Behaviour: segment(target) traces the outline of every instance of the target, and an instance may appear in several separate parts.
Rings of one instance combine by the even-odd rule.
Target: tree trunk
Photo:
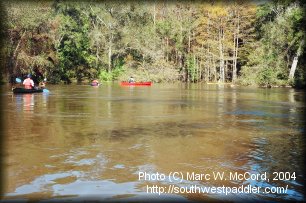
[[[294,57],[290,71],[289,75],[289,79],[293,79],[294,77],[295,72],[297,65],[298,61],[298,57],[296,57],[298,56]]]
[[[200,59],[201,58],[197,57],[197,82],[201,81],[200,80]]]
[[[213,55],[213,60],[212,58],[213,62],[214,76],[214,82],[218,81],[217,80],[217,68],[214,56]]]
[[[109,47],[108,58],[108,71],[110,74],[111,70],[111,66],[112,60],[111,62],[112,52],[112,37],[114,36],[111,35],[109,43]]]
[[[225,64],[224,73],[224,81],[226,82],[227,75],[228,71],[228,60],[225,60]]]
[[[211,73],[210,68],[212,66],[208,65],[211,64],[211,58],[210,56],[207,60],[206,64],[207,64],[205,68],[205,81],[208,82],[210,81],[210,76],[211,75],[210,71]]]
[[[154,2],[153,11],[153,18],[154,32],[154,50],[156,50],[156,2]]]
[[[153,10],[153,17],[154,29],[155,31],[156,19],[156,4],[154,1]]]
[[[239,40],[240,24],[240,18],[239,13],[238,11],[237,24],[237,32],[235,32],[234,39],[234,57],[233,70],[233,74],[232,83],[235,83],[237,79],[237,60],[238,56]]]
[[[301,42],[297,51],[296,58],[295,56],[290,70],[289,77],[289,79],[293,79],[294,77],[294,76],[296,69],[298,61],[298,57],[302,54],[302,52],[304,45],[305,41],[304,38]]]
[[[190,33],[189,31],[188,40],[188,53],[190,53],[191,49],[191,40]]]
[[[224,82],[224,60],[223,45],[222,39],[223,37],[222,28],[220,28],[219,33],[219,51],[220,57],[219,55],[220,67],[220,78],[221,82],[225,83]]]
[[[13,59],[12,57],[13,64],[15,61],[14,68],[13,72],[15,72],[16,68],[17,70],[18,63],[17,59],[18,53],[17,55],[18,51],[18,50],[20,46],[20,44],[22,40],[26,33],[26,29],[21,36],[19,41],[18,42],[18,43],[13,54]]]
[[[236,54],[236,34],[234,31],[234,37],[233,44],[234,42],[233,53],[233,68],[232,72],[233,70],[232,77],[232,83],[235,83],[236,79],[236,56],[235,58]]]
[[[168,47],[169,41],[167,36],[166,39],[166,60],[168,63],[168,57],[169,59],[168,52]]]
[[[199,81],[203,80],[202,79],[202,60],[199,56]]]
[[[97,45],[96,54],[96,68],[98,68],[99,60],[99,48]]]
[[[195,71],[197,71],[197,66],[196,57],[194,53],[193,58],[193,65],[196,67],[193,67],[192,81],[193,82],[195,82],[196,78],[194,77],[196,76]]]

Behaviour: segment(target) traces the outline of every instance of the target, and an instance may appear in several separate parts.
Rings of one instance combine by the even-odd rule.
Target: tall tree
[[[88,77],[90,78],[93,72],[91,69],[95,61],[95,57],[91,53],[88,32],[89,32],[90,24],[89,18],[83,13],[84,5],[81,4],[77,5],[73,5],[72,3],[64,2],[60,2],[55,5],[55,9],[57,13],[60,18],[60,26],[59,31],[62,37],[57,50],[59,61],[59,65],[61,69],[62,80],[70,82],[70,78],[76,78],[80,82],[83,78]]]
[[[50,2],[39,1],[37,2],[21,2],[12,1],[3,3],[6,9],[8,22],[6,20],[7,34],[9,42],[5,45],[5,53],[8,58],[6,63],[7,71],[10,76],[20,76],[23,74],[36,72],[40,74],[45,74],[47,68],[52,67],[52,63],[48,60],[48,56],[52,50],[52,42],[48,35],[48,31],[50,30],[49,24],[49,20],[52,11]]]
[[[300,56],[305,47],[304,40],[305,36],[305,32],[303,28],[303,16],[305,16],[304,11],[299,3],[295,2],[285,6],[283,3],[276,2],[272,2],[261,7],[258,12],[258,18],[262,20],[257,21],[264,23],[259,26],[258,36],[260,40],[256,43],[257,49],[250,53],[248,65],[244,68],[243,75],[246,78],[255,74],[253,81],[249,78],[247,81],[267,86],[276,85],[283,85],[288,83],[290,67],[294,58]]]

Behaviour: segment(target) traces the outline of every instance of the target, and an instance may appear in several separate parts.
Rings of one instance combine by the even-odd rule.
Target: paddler
[[[131,76],[128,81],[130,83],[135,83],[135,78],[134,80],[133,76]]]
[[[92,81],[91,85],[94,86],[98,86],[99,85],[99,81],[96,79]]]
[[[28,74],[26,79],[23,81],[23,86],[24,84],[25,89],[30,89],[34,88],[34,82],[31,78],[31,74]]]
[[[39,83],[39,87],[44,88],[46,86],[47,78],[43,78],[45,79]]]

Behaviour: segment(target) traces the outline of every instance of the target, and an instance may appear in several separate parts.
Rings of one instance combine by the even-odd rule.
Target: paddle
[[[21,83],[22,82],[20,78],[16,78],[15,80],[17,83]]]
[[[47,89],[43,89],[44,94],[45,93],[49,93],[49,90]]]
[[[21,83],[22,81],[20,78],[16,78],[15,80],[17,83]],[[49,90],[44,88],[43,91],[45,93],[49,93]],[[34,87],[36,89],[39,87]]]

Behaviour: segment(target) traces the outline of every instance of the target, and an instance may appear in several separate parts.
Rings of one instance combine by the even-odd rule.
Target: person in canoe
[[[133,76],[131,76],[128,81],[130,83],[135,83],[135,78],[134,80]]]
[[[34,87],[34,82],[31,78],[31,74],[28,74],[27,77],[23,82],[24,88],[27,89],[33,89]]]
[[[98,80],[96,79],[91,82],[91,86],[99,86],[100,84]]]
[[[44,80],[39,83],[39,87],[42,88],[44,88],[46,85],[47,79],[45,77]]]

